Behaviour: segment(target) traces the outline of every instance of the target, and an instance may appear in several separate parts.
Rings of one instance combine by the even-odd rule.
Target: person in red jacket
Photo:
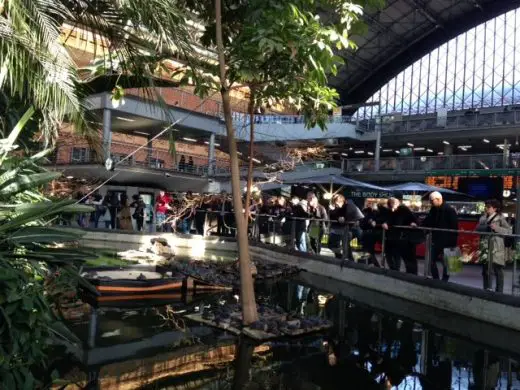
[[[165,232],[169,230],[169,226],[166,222],[168,211],[172,210],[171,203],[172,203],[172,199],[166,192],[161,190],[159,194],[156,199],[155,207],[156,217],[156,224],[158,228],[157,230]]]

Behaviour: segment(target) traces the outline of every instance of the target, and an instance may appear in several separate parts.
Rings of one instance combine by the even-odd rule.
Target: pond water
[[[131,306],[94,309],[87,305],[71,308],[65,312],[69,326],[82,342],[78,348],[67,352],[58,366],[61,374],[69,384],[65,389],[175,389],[179,388],[216,389],[512,389],[519,389],[517,354],[513,351],[499,350],[490,345],[491,334],[481,335],[481,340],[468,341],[439,330],[440,324],[420,316],[403,302],[398,312],[379,303],[376,297],[363,301],[348,296],[349,286],[345,285],[342,294],[331,294],[326,284],[321,287],[311,285],[312,275],[308,274],[288,280],[265,283],[255,286],[258,302],[282,306],[287,311],[330,318],[334,325],[329,331],[300,338],[287,338],[260,344],[241,339],[222,331],[184,320],[182,315],[223,302],[236,302],[235,292],[196,296],[181,295],[166,306],[152,307],[147,303],[142,307]],[[443,314],[439,320],[457,328],[458,320]]]

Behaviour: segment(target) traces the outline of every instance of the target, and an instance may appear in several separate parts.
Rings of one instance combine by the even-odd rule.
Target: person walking
[[[417,220],[415,216],[409,208],[401,203],[397,198],[390,198],[388,201],[388,207],[390,211],[386,219],[382,225],[382,228],[387,231],[387,245],[389,245],[387,259],[390,269],[400,272],[401,258],[404,260],[406,273],[417,275],[418,271],[418,267],[416,255],[416,247],[417,243],[415,239],[416,232],[409,229],[397,228],[397,226],[404,226],[417,227]]]
[[[440,229],[458,230],[458,219],[456,211],[450,206],[445,203],[442,196],[439,192],[432,192],[429,197],[431,205],[431,208],[423,223],[424,227]],[[458,233],[454,232],[432,231],[432,237],[431,260],[431,275],[433,279],[439,279],[439,274],[436,262],[441,260],[443,271],[442,281],[449,281],[448,267],[444,260],[444,249],[457,247]]]
[[[490,239],[488,235],[482,235],[480,241],[480,257],[482,264],[483,287],[487,290],[492,290],[492,282],[490,272],[489,262],[491,257],[492,266],[491,267],[496,279],[496,292],[503,293],[504,283],[504,271],[506,255],[505,238],[497,235],[492,235]],[[490,200],[485,203],[485,212],[480,219],[475,230],[481,232],[504,234],[511,234],[512,229],[505,218],[500,213],[500,202],[496,200]]]

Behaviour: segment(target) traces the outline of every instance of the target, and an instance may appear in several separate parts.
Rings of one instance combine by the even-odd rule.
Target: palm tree
[[[47,141],[55,138],[57,128],[65,119],[79,129],[89,127],[81,99],[90,92],[80,78],[72,57],[66,47],[67,37],[61,37],[61,27],[65,23],[77,31],[81,30],[92,34],[104,43],[95,55],[100,61],[94,75],[102,74],[132,76],[133,87],[153,87],[153,77],[163,59],[189,52],[191,39],[184,14],[176,7],[176,3],[168,0],[5,0],[0,3],[0,91],[10,98],[14,98],[22,103],[25,108],[32,106],[41,114],[40,130]]]

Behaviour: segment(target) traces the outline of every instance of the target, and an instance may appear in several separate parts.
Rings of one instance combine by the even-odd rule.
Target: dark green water
[[[471,329],[461,328],[458,336],[440,329],[456,329],[468,326],[456,318],[443,314],[434,314],[439,321],[431,321],[431,309],[422,319],[419,311],[403,302],[397,311],[370,295],[364,302],[348,296],[349,288],[345,285],[344,293],[332,295],[323,287],[311,286],[308,275],[293,280],[274,282],[257,286],[257,297],[260,302],[279,305],[289,311],[322,316],[333,321],[334,327],[327,332],[300,338],[283,339],[263,344],[256,344],[221,331],[182,320],[182,316],[203,306],[215,305],[223,301],[234,302],[234,293],[172,298],[168,306],[151,307],[101,308],[94,310],[87,306],[69,312],[69,325],[84,344],[66,356],[60,366],[61,373],[68,380],[88,389],[375,389],[520,389],[520,383],[517,378],[517,353],[493,346],[491,334],[471,333]]]

